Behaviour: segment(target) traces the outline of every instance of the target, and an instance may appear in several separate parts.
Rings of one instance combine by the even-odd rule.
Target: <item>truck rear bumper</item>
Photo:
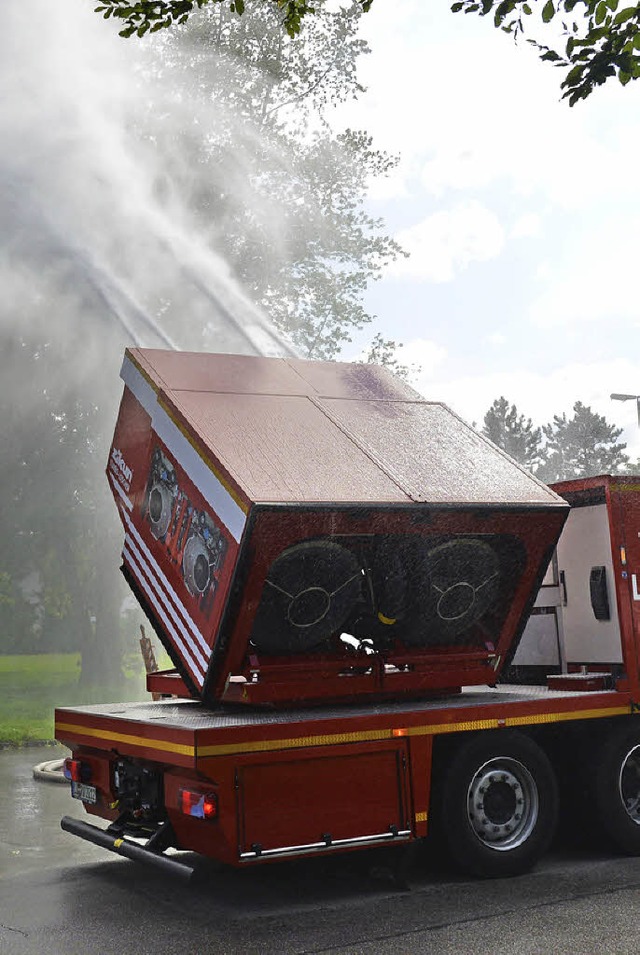
[[[69,832],[94,844],[137,862],[141,862],[155,867],[186,882],[190,881],[195,871],[193,867],[169,857],[160,852],[149,847],[149,843],[141,845],[121,835],[119,831],[110,827],[106,830],[69,816],[64,816],[61,821],[61,828],[65,831]]]

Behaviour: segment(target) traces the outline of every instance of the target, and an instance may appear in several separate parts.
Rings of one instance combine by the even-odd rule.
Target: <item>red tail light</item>
[[[79,760],[71,758],[66,758],[64,762],[64,776],[68,779],[74,782],[82,782],[83,778],[82,775],[82,762]]]
[[[218,810],[217,795],[214,793],[203,793],[180,788],[178,795],[180,809],[183,814],[210,820],[217,818]]]

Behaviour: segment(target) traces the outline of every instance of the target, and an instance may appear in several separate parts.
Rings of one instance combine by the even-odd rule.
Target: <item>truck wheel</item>
[[[593,790],[594,806],[598,822],[611,842],[622,852],[629,855],[640,855],[640,726],[636,728],[626,726],[616,728],[603,739],[598,751],[595,765]]]
[[[464,741],[444,770],[444,778],[436,805],[436,822],[439,838],[457,869],[482,877],[499,877],[518,874],[529,870],[546,851],[554,834],[558,811],[557,785],[552,768],[544,752],[531,740],[522,734],[499,731],[488,738],[477,736]]]

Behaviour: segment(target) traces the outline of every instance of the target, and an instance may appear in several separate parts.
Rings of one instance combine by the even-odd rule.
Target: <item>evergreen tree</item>
[[[517,461],[530,470],[535,470],[543,460],[541,428],[534,428],[531,419],[525,419],[524,415],[520,414],[514,404],[510,405],[506,398],[502,396],[495,400],[485,415],[482,434]]]
[[[640,457],[634,461],[630,460],[625,466],[620,468],[617,473],[622,475],[639,476],[640,474]]]
[[[543,427],[546,444],[546,460],[537,475],[549,482],[618,472],[628,464],[629,458],[623,453],[627,444],[617,442],[623,430],[609,424],[604,417],[578,401],[573,406],[573,417],[567,418],[567,414],[555,415],[551,423]]]

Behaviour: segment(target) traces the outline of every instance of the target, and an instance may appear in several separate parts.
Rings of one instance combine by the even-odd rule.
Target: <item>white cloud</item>
[[[637,328],[640,321],[640,309],[637,289],[638,251],[636,237],[640,228],[640,218],[630,217],[621,229],[620,220],[604,222],[595,236],[590,233],[574,245],[564,247],[561,259],[553,263],[545,263],[538,268],[538,277],[545,286],[539,297],[530,304],[529,319],[539,328],[550,329],[565,325],[599,321],[605,323],[609,318],[630,320]]]
[[[504,230],[495,214],[476,201],[460,202],[452,209],[437,212],[418,223],[398,233],[395,238],[409,254],[409,258],[396,260],[388,269],[387,275],[397,277],[409,277],[423,281],[444,282],[452,280],[456,273],[475,261],[486,261],[499,255],[504,245]]]
[[[420,381],[431,378],[439,367],[444,363],[448,355],[447,350],[436,342],[426,339],[414,339],[405,343],[399,355],[400,360],[406,364],[419,366],[421,370],[419,377]]]
[[[501,333],[497,332],[491,334],[487,336],[486,341],[491,344],[495,346],[504,346],[507,342],[507,337]]]
[[[610,399],[611,392],[628,393],[640,393],[640,378],[638,361],[633,357],[600,362],[566,364],[549,372],[528,370],[521,367],[513,367],[506,371],[485,375],[454,377],[434,382],[423,375],[416,386],[429,400],[442,400],[468,421],[474,421],[480,426],[485,413],[496,398],[504,396],[537,425],[548,423],[555,414],[572,414],[573,405],[578,400],[606,418],[608,422],[624,428],[624,433],[621,439],[627,443],[627,453],[634,460],[640,456],[640,429],[637,422],[636,405],[632,402],[615,402]]]
[[[394,3],[375,5],[362,21],[374,55],[363,60],[361,74],[368,92],[358,103],[338,112],[347,124],[361,126],[373,134],[377,146],[402,155],[401,167],[393,182],[402,195],[415,174],[416,164],[421,171],[423,193],[442,197],[447,190],[476,191],[498,184],[514,195],[543,194],[561,208],[581,209],[586,196],[606,201],[632,193],[640,147],[639,92],[632,83],[625,91],[612,82],[571,110],[561,98],[562,72],[540,62],[534,50],[495,30],[489,18],[455,15],[445,6],[403,0],[401,14]]]
[[[541,236],[543,231],[542,217],[536,213],[524,213],[514,222],[509,231],[509,238],[535,238]]]

